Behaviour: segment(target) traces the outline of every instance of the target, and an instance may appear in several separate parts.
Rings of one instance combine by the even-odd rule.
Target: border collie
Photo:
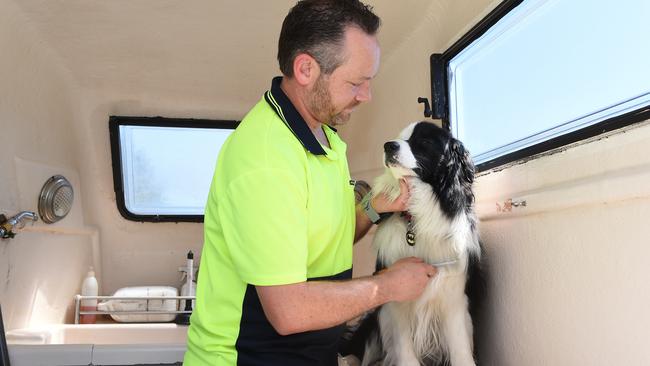
[[[473,327],[466,290],[480,293],[483,288],[478,265],[481,253],[476,218],[473,209],[474,196],[472,190],[474,166],[464,146],[448,132],[429,122],[415,122],[404,129],[396,140],[385,142],[384,150],[385,173],[376,179],[372,194],[386,193],[393,199],[400,194],[399,180],[407,177],[410,187],[408,212],[394,214],[380,223],[374,236],[373,247],[376,252],[378,269],[388,267],[401,258],[413,256],[421,258],[438,268],[438,273],[429,283],[421,296],[416,301],[387,303],[365,318],[348,343],[342,349],[342,354],[353,354],[362,359],[362,365],[403,366],[436,365],[466,366],[475,365],[473,350]]]

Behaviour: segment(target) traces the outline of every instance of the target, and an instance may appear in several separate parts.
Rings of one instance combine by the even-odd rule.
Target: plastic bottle
[[[186,278],[186,283],[181,289],[181,293],[186,292],[188,296],[194,296],[195,291],[195,287],[193,281],[194,269],[193,260],[194,256],[192,251],[189,251],[187,255],[187,260],[185,276]],[[190,313],[179,313],[176,318],[176,324],[189,325],[190,323]],[[194,302],[189,301],[185,300],[184,304],[184,308],[180,308],[179,310],[183,310],[191,312],[193,308]]]
[[[182,285],[181,290],[181,296],[194,296],[196,292],[196,282],[195,280],[191,282],[191,288],[188,292],[188,283],[186,282]],[[181,304],[179,308],[183,311],[186,307],[186,306],[185,302],[189,300],[181,300]],[[191,309],[194,309],[195,305],[195,300],[192,300],[192,304]]]
[[[192,251],[189,251],[187,255],[187,263],[186,284],[184,285],[187,296],[194,296],[195,292],[195,288],[193,280],[194,280],[194,271],[193,260],[194,256]],[[191,302],[186,300],[184,310],[192,310],[194,306],[194,302]]]
[[[82,283],[81,292],[81,296],[98,296],[98,284],[93,267],[90,267],[86,277]],[[81,300],[80,311],[97,311],[97,299],[89,299],[87,300]],[[96,323],[96,315],[80,315],[80,324],[92,324]]]

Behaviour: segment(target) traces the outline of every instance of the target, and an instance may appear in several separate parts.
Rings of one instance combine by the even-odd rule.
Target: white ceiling
[[[279,73],[275,57],[277,39],[283,18],[295,0],[252,1],[224,0],[13,0],[48,46],[52,48],[82,87],[106,92],[140,94],[179,94],[208,100],[242,95],[247,99],[252,92],[257,98],[270,81],[271,76]],[[390,56],[390,52],[407,36],[439,1],[411,0],[368,0],[383,21],[380,36],[384,61]]]

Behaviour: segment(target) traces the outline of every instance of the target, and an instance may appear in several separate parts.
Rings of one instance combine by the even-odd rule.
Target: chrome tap
[[[25,220],[30,220],[34,222],[38,221],[38,217],[36,213],[29,211],[23,211],[7,219],[4,215],[0,215],[0,238],[4,239],[9,238],[13,238],[15,235],[14,229],[19,230],[25,227]]]

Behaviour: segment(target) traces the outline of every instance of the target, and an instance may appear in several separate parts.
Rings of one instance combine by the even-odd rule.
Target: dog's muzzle
[[[400,147],[398,142],[393,141],[389,141],[384,144],[384,158],[386,166],[393,165],[398,165],[399,163],[398,159],[397,159]]]
[[[400,147],[398,142],[393,141],[389,141],[384,144],[384,152],[388,155],[392,155],[396,154],[399,150]]]

